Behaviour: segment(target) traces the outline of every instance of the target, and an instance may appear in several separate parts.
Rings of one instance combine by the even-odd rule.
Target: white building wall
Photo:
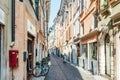
[[[104,39],[101,39],[99,43],[99,52],[98,50],[99,54],[98,52],[99,56],[99,62],[100,74],[105,74],[105,58],[104,47],[105,49],[104,43]]]
[[[120,80],[120,30],[116,35],[115,39],[116,37],[115,43],[117,44],[115,45],[116,49],[116,63],[117,67],[116,65],[117,70],[116,68],[116,74],[117,80]]]

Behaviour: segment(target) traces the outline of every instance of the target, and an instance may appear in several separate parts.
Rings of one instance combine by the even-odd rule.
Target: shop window
[[[92,58],[96,60],[97,60],[97,42],[94,42],[93,45],[92,50],[93,48],[93,53]]]
[[[80,44],[78,42],[77,47],[77,57],[78,57],[82,56],[80,54]]]
[[[88,56],[87,51],[87,44],[84,44],[83,47],[83,53],[87,59]]]

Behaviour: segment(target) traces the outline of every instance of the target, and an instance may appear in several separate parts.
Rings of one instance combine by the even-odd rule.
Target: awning
[[[94,42],[98,40],[98,35],[99,31],[97,29],[81,37],[80,40],[81,44],[84,44],[88,42]]]

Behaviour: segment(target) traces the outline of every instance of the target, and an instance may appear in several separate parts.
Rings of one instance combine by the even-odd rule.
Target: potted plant
[[[102,5],[103,8],[104,6],[104,8],[108,6],[108,2],[106,1],[104,1]]]
[[[36,65],[40,65],[40,62],[38,61],[36,61]]]

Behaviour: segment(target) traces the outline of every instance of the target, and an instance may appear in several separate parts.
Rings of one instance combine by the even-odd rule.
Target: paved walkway
[[[42,76],[43,77],[35,78],[35,77],[31,80],[44,80],[46,78]]]
[[[109,80],[107,79],[97,75],[92,75],[90,72],[83,69],[79,67],[77,67],[68,63],[63,63],[63,60],[60,58],[54,55],[51,55],[51,64],[50,69],[48,73],[45,77],[33,78],[33,80]]]
[[[77,69],[74,67],[67,63],[63,63],[63,60],[60,58],[55,56],[51,56],[51,65],[48,75],[46,75],[45,80],[83,80],[80,74],[79,73],[78,69]]]

